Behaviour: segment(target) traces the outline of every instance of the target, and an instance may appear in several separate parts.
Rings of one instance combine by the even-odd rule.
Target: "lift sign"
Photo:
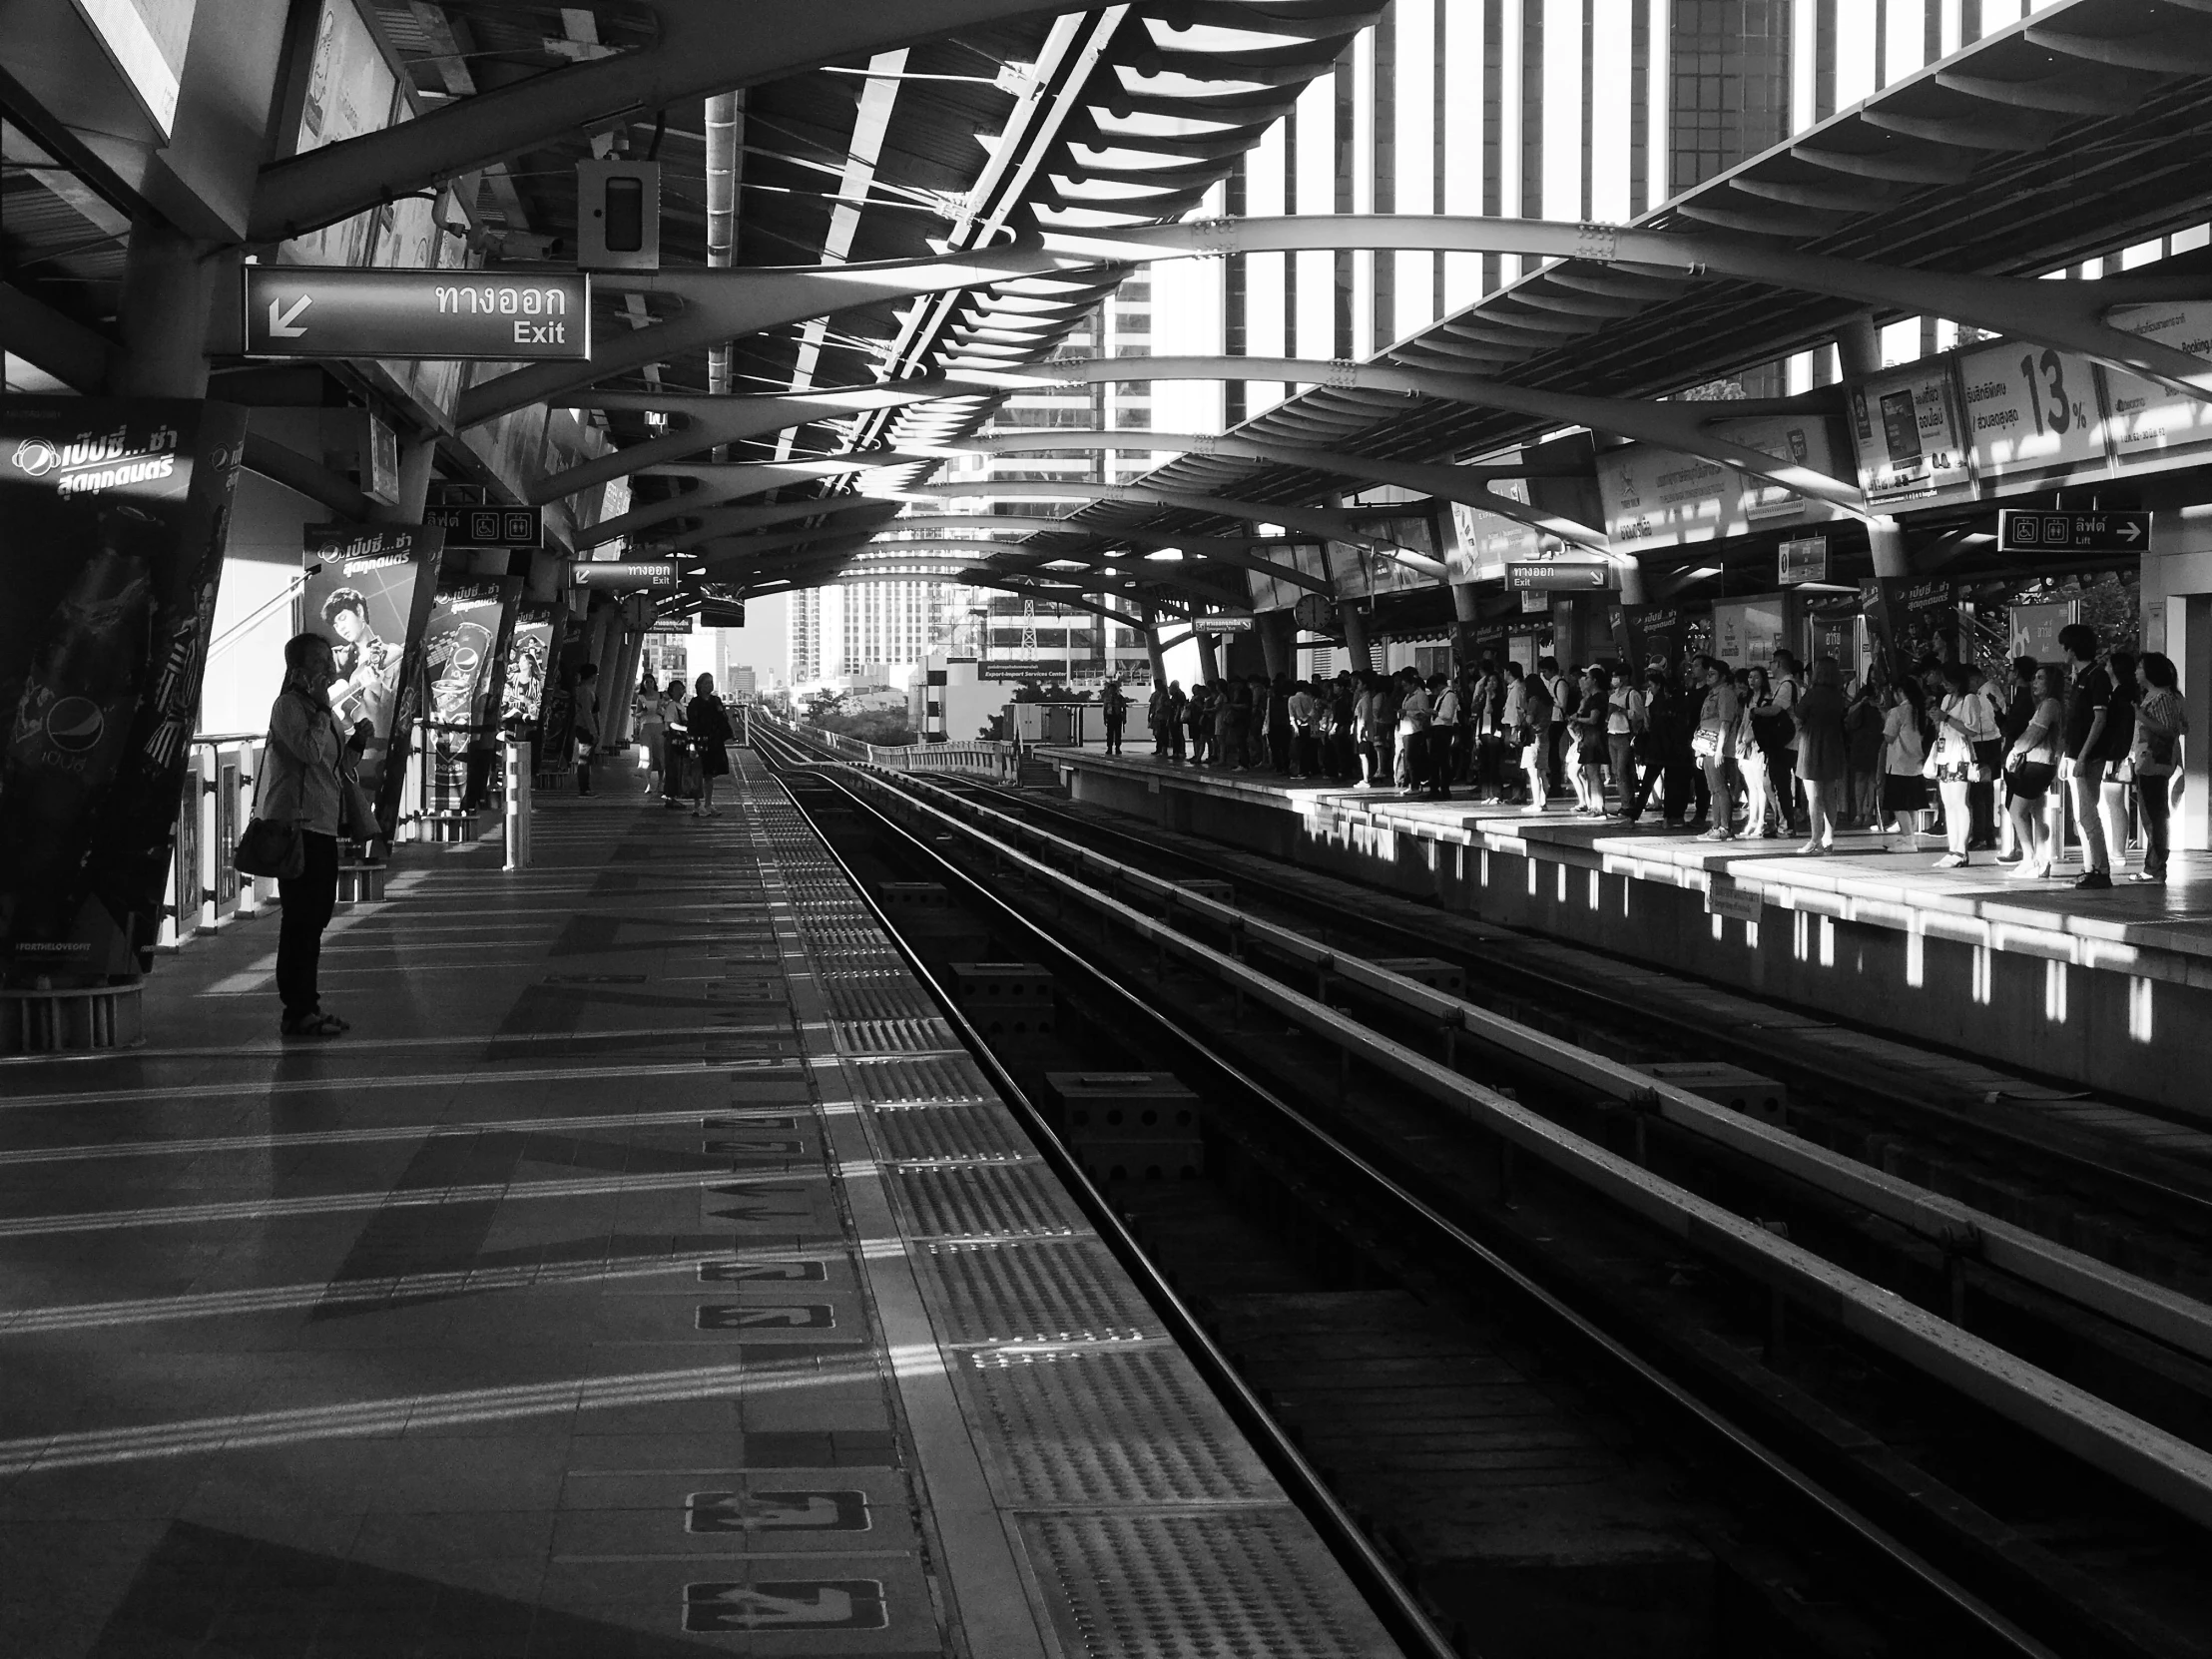
[[[369,271],[349,269],[252,266],[244,270],[243,296],[246,352],[256,356],[519,361],[587,359],[590,354],[590,277],[585,275]]]

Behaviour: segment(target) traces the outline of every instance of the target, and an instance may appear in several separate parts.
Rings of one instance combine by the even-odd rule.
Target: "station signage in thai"
[[[456,271],[389,271],[278,266],[248,266],[242,282],[246,353],[266,357],[372,358],[509,361],[582,360],[591,355],[590,277],[576,274],[514,275]]]
[[[1530,592],[1566,591],[1599,591],[1615,587],[1613,568],[1609,563],[1561,560],[1511,564],[1506,567],[1506,584],[1509,591]]]
[[[680,567],[674,560],[648,561],[592,561],[576,560],[569,563],[569,579],[572,586],[612,591],[674,589],[679,583]]]
[[[540,547],[543,537],[542,508],[483,505],[427,506],[423,522],[444,529],[446,547],[506,548],[521,549]]]
[[[2007,552],[2127,553],[2144,551],[2150,543],[2151,515],[2148,511],[2066,511],[2003,509],[1998,513],[1998,551]]]
[[[1255,626],[1255,617],[1249,614],[1213,614],[1193,618],[1193,628],[1209,633],[1242,632],[1249,631]]]

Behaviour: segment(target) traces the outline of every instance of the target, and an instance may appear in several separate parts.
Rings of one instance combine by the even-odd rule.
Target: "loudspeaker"
[[[578,162],[578,267],[582,270],[623,271],[658,271],[660,263],[660,166],[653,162],[613,159]]]

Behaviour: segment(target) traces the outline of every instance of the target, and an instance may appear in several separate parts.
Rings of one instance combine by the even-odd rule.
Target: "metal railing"
[[[1019,745],[984,740],[884,748],[810,725],[794,724],[788,731],[854,761],[895,772],[948,772],[982,776],[997,782],[1010,783],[1019,781],[1022,759]]]
[[[274,894],[274,882],[241,876],[231,865],[232,851],[249,819],[266,742],[265,733],[200,735],[193,740],[178,809],[178,823],[157,944],[174,949],[202,930],[215,930],[236,916],[254,915]]]

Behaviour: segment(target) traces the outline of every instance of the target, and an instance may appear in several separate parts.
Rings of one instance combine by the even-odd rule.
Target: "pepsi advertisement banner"
[[[518,606],[504,663],[504,680],[501,692],[501,723],[532,726],[540,721],[543,712],[548,658],[555,625],[556,605],[526,602]]]
[[[145,972],[158,929],[246,430],[243,408],[188,400],[58,397],[9,394],[0,409],[0,714],[6,721],[0,764],[0,971],[12,982],[97,983]]]
[[[409,742],[424,705],[424,636],[434,596],[443,540],[443,530],[410,525],[334,523],[304,526],[304,583],[300,600],[300,632],[320,633],[331,642],[340,678],[328,694],[340,727],[350,733],[367,724],[367,743],[359,764],[359,781],[373,803],[384,839],[395,835]]]

